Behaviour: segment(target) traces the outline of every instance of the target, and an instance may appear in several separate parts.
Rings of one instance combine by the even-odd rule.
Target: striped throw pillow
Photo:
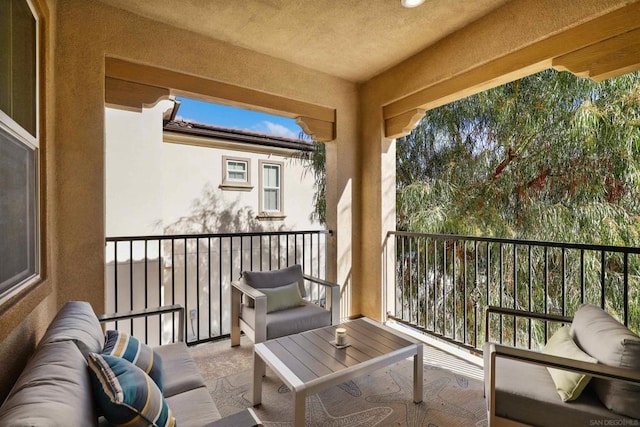
[[[109,355],[123,358],[134,364],[151,377],[161,391],[163,391],[162,372],[162,358],[151,348],[134,337],[125,332],[109,330],[106,333],[105,345],[101,353]]]
[[[87,360],[90,371],[94,394],[105,417],[111,424],[132,427],[176,427],[176,421],[161,392],[154,382],[142,370],[125,359],[102,354],[90,353]]]

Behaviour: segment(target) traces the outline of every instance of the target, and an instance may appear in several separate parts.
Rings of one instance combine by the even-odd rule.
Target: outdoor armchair
[[[261,272],[245,271],[239,280],[231,284],[231,346],[240,345],[240,334],[241,330],[255,343],[339,323],[340,319],[339,309],[340,291],[339,285],[303,274],[301,266],[297,264],[283,269]],[[317,298],[313,299],[307,294],[305,282],[318,284]]]
[[[560,328],[549,339],[542,352],[489,342],[487,335],[484,346],[485,390],[489,426],[510,426],[603,425],[635,425],[639,422],[637,402],[640,395],[640,338],[599,307],[591,305],[581,305],[573,318],[569,317],[494,307],[487,308],[485,331],[489,332],[489,318],[492,314],[569,325],[562,334]],[[563,335],[565,340],[559,346],[556,337]],[[576,356],[575,348],[587,356]],[[555,368],[554,378],[548,368]]]

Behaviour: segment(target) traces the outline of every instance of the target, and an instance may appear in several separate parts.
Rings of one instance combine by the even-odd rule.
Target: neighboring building
[[[118,237],[307,230],[322,229],[321,225],[312,219],[314,186],[313,174],[308,172],[300,154],[312,152],[313,142],[249,132],[173,119],[180,103],[167,100],[138,112],[106,108],[106,237]],[[105,281],[107,285],[106,304],[108,312],[144,306],[145,301],[153,301],[160,305],[177,303],[187,307],[189,314],[188,339],[202,339],[227,332],[229,311],[220,301],[227,301],[230,281],[238,277],[229,265],[249,269],[267,269],[290,257],[281,251],[271,251],[272,240],[265,238],[215,237],[210,239],[182,239],[108,243],[106,249]],[[311,250],[313,240],[292,239],[285,244],[291,253],[306,254],[303,264],[316,265],[320,253],[324,254],[325,244],[316,239],[316,252]],[[159,338],[154,326],[150,331],[152,342]],[[162,335],[172,331],[170,323],[164,325]],[[117,257],[117,277],[113,266]],[[324,268],[316,274],[324,278]]]
[[[313,208],[314,181],[300,155],[313,149],[311,142],[184,121],[167,119],[175,116],[177,108],[172,101],[162,101],[154,107],[137,112],[106,108],[106,236],[127,236],[161,234],[235,232],[318,229],[321,224],[311,219]]]

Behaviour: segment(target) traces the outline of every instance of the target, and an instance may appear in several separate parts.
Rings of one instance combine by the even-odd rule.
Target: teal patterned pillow
[[[160,390],[147,374],[127,360],[122,358],[106,355],[90,353],[87,360],[90,371],[95,396],[105,417],[111,424],[132,427],[144,426],[163,427],[175,427],[176,421]]]
[[[106,333],[106,338],[104,347],[101,353],[113,356],[124,358],[138,367],[151,377],[161,391],[163,391],[162,372],[162,361],[161,357],[145,344],[141,342],[136,338],[125,332],[120,331],[108,330]]]

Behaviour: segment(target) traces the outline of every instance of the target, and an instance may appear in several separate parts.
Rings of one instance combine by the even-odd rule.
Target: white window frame
[[[30,0],[25,0],[31,12],[35,22],[35,89],[34,93],[35,123],[35,135],[33,135],[16,122],[4,111],[0,110],[0,127],[16,142],[33,151],[34,159],[34,174],[31,178],[34,182],[33,206],[34,210],[33,227],[35,234],[31,242],[34,246],[33,273],[13,284],[5,290],[0,290],[0,306],[26,288],[40,281],[41,277],[41,232],[40,227],[41,219],[40,196],[40,109],[40,53],[41,49],[40,42],[40,20],[35,8]],[[20,275],[13,276],[12,280]]]
[[[222,184],[218,187],[223,190],[240,191],[251,191],[253,187],[251,184],[251,160],[247,158],[228,156],[222,156]],[[230,162],[245,163],[246,165],[245,174],[245,180],[230,179],[229,174],[229,168],[228,166]]]
[[[284,162],[267,160],[259,160],[259,212],[258,219],[267,220],[279,220],[284,219]],[[264,171],[265,167],[272,167],[277,166],[279,172],[278,177],[279,187],[274,187],[279,191],[278,204],[279,205],[277,210],[269,210],[265,209],[264,202],[265,198],[264,193],[267,188],[265,188],[264,179]]]

